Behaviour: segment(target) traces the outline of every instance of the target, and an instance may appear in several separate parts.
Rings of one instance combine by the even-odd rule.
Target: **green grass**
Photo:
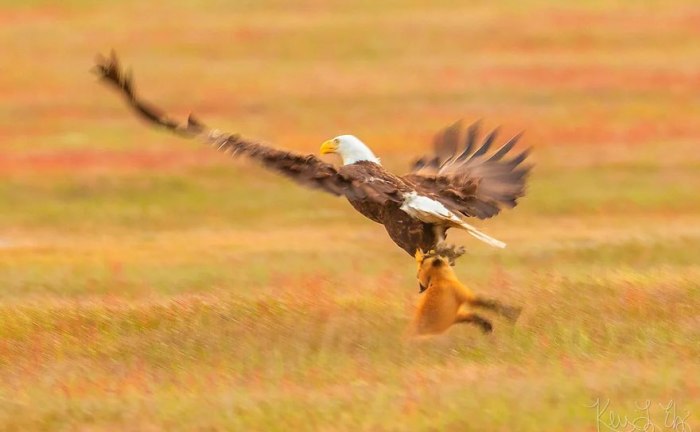
[[[63,3],[0,1],[0,39],[6,64],[0,77],[0,325],[0,431],[145,430],[359,430],[596,431],[595,400],[609,401],[612,412],[634,418],[649,400],[651,420],[661,428],[670,400],[692,428],[700,426],[700,282],[700,170],[698,113],[697,7],[691,2],[650,2],[634,6],[598,1],[572,6],[539,1],[457,4],[450,2],[208,2],[126,2],[115,4],[81,1]],[[525,128],[522,146],[533,146],[534,169],[527,195],[516,209],[476,225],[509,245],[497,251],[462,233],[450,233],[450,240],[469,247],[455,271],[477,293],[525,308],[515,326],[497,318],[492,336],[463,325],[430,340],[410,341],[405,334],[418,294],[414,261],[390,242],[382,227],[362,218],[343,200],[305,189],[253,166],[144,127],[88,73],[93,55],[113,47],[134,67],[142,94],[182,116],[194,110],[206,123],[302,152],[316,152],[321,141],[345,131],[357,134],[379,154],[386,167],[401,174],[429,145],[433,131],[457,118],[484,119],[486,129],[503,124],[502,140]]]

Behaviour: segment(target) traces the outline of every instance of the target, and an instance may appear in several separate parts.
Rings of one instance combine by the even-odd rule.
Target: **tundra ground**
[[[691,427],[700,430],[700,104],[700,8],[691,1],[654,1],[634,6],[602,1],[556,6],[537,0],[499,3],[409,2],[179,2],[0,1],[0,95],[0,429],[8,431],[49,430],[447,430],[596,431],[595,400],[611,402],[607,411],[634,419],[649,400],[651,420],[661,428],[670,402]],[[413,158],[428,150],[432,133],[457,118],[484,119],[484,129],[503,124],[503,139],[525,128],[523,146],[534,146],[534,168],[528,193],[515,210],[476,225],[510,245],[504,250],[493,249],[464,234],[451,232],[449,239],[469,247],[456,269],[462,279],[478,293],[525,308],[516,326],[495,318],[494,333],[486,337],[471,326],[455,326],[445,335],[416,345],[403,338],[418,294],[414,260],[394,245],[380,226],[362,218],[345,201],[301,188],[252,165],[144,127],[107,88],[98,85],[88,72],[95,54],[112,48],[133,67],[142,94],[181,115],[194,111],[205,123],[301,152],[316,153],[321,142],[340,133],[355,133],[373,148],[389,169],[403,173]]]

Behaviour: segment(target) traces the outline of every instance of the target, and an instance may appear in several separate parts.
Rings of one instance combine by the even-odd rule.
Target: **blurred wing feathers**
[[[230,153],[235,156],[244,155],[259,162],[265,167],[281,174],[305,186],[320,189],[335,195],[344,195],[352,199],[368,199],[381,202],[397,199],[394,192],[379,189],[357,177],[340,174],[334,166],[321,160],[313,155],[303,155],[278,149],[245,139],[236,134],[230,134],[208,129],[191,115],[184,124],[174,120],[161,110],[138,97],[135,92],[131,73],[121,69],[116,56],[113,51],[109,58],[99,56],[94,70],[104,82],[116,88],[125,98],[130,107],[142,118],[153,125],[163,127],[177,134],[188,137],[199,138],[221,151]]]
[[[521,134],[516,135],[490,156],[489,151],[497,136],[498,130],[491,131],[480,145],[478,143],[479,122],[471,125],[467,130],[463,148],[454,148],[445,144],[445,138],[436,139],[435,157],[426,157],[418,161],[430,159],[431,163],[416,163],[412,168],[412,172],[402,178],[414,186],[418,192],[428,195],[466,216],[475,216],[479,218],[489,218],[499,213],[502,208],[510,208],[515,206],[518,198],[524,195],[526,178],[531,167],[521,165],[528,155],[528,149],[509,160],[504,160],[519,140]],[[459,136],[459,132],[455,133],[455,124],[438,133],[438,136]],[[450,155],[446,149],[454,150]]]

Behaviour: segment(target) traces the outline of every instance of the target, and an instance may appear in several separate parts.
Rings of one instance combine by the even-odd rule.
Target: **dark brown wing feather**
[[[222,151],[236,155],[244,155],[259,162],[265,167],[282,174],[305,186],[317,188],[336,195],[342,195],[355,200],[370,200],[375,202],[398,201],[400,196],[399,192],[386,187],[378,188],[365,182],[362,176],[349,173],[339,173],[333,165],[327,163],[312,155],[302,155],[277,149],[242,138],[240,135],[223,133],[215,130],[210,130],[190,115],[186,123],[181,123],[171,118],[161,110],[151,104],[140,99],[135,93],[131,74],[121,69],[113,51],[109,58],[98,57],[95,72],[107,83],[113,86],[122,93],[131,108],[141,117],[153,125],[160,126],[185,137],[198,137]]]
[[[418,191],[438,200],[451,209],[459,212],[466,216],[475,216],[482,219],[491,217],[499,213],[502,208],[513,208],[517,203],[517,198],[524,196],[526,179],[531,167],[521,165],[528,155],[529,149],[508,160],[503,158],[508,155],[522,134],[517,134],[492,154],[488,153],[497,135],[497,129],[487,135],[481,145],[477,145],[479,122],[470,126],[467,130],[463,146],[446,145],[444,136],[460,136],[462,132],[454,133],[457,123],[438,133],[436,141],[435,156],[423,158],[415,163],[410,174],[405,175],[403,179]]]

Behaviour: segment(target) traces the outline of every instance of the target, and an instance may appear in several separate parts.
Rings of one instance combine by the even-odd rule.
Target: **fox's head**
[[[444,277],[446,272],[451,273],[453,272],[449,259],[444,257],[433,251],[425,253],[422,250],[418,249],[415,256],[418,269],[417,277],[419,284],[419,292],[421,293],[429,287],[431,279],[435,277]]]

